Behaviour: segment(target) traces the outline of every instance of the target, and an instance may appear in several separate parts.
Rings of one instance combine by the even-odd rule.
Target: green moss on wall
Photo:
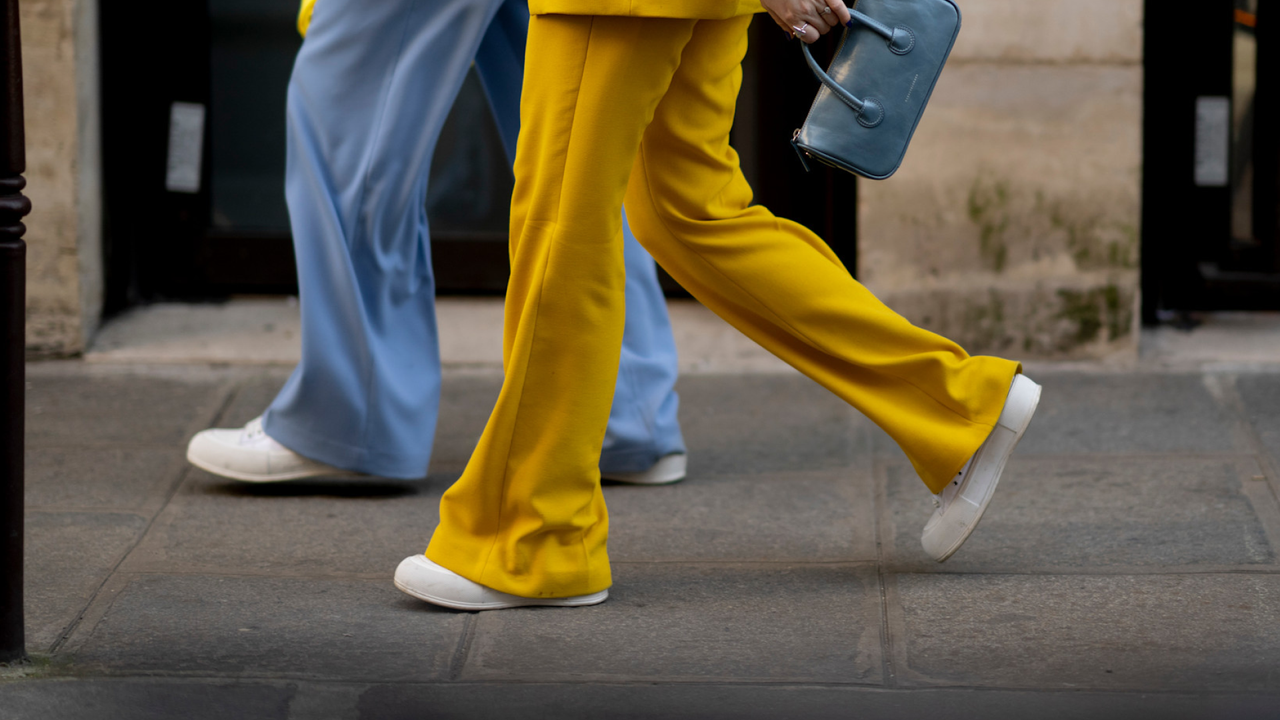
[[[968,200],[968,218],[979,228],[979,252],[988,267],[998,273],[1003,271],[1008,259],[1008,249],[1004,236],[1010,225],[1009,202],[1009,188],[1006,181],[978,177],[970,188]]]

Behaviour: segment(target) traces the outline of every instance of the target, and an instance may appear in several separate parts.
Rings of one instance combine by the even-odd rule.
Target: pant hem
[[[430,456],[406,459],[402,453],[394,453],[353,446],[297,428],[286,421],[278,418],[268,409],[263,418],[264,429],[267,435],[286,447],[308,458],[346,470],[393,479],[415,480],[425,478]]]

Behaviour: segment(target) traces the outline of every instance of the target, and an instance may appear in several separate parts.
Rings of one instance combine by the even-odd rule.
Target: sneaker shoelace
[[[262,424],[261,418],[256,418],[245,425],[240,438],[240,444],[245,445],[252,444],[266,437]]]
[[[955,495],[969,470],[974,458],[971,457],[953,479],[951,483],[940,493],[932,495],[932,500],[935,508],[941,509],[948,504]]]

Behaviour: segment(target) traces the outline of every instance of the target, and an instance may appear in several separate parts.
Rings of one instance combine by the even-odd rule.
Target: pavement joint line
[[[1223,403],[1231,414],[1238,431],[1244,435],[1252,451],[1254,458],[1267,481],[1273,502],[1273,509],[1280,507],[1280,465],[1262,440],[1249,416],[1248,410],[1239,391],[1237,374],[1228,375],[1206,376],[1206,385],[1212,394]],[[1273,536],[1277,529],[1260,517],[1274,549],[1280,550],[1280,536]]]
[[[103,591],[112,581],[120,568],[140,545],[146,537],[160,515],[169,505],[185,483],[192,470],[192,466],[183,462],[179,467],[176,476],[167,489],[162,500],[150,515],[144,526],[110,569],[73,620],[64,629],[48,650],[51,655],[58,653],[78,630]],[[212,412],[212,418],[194,418],[193,423],[205,420],[209,423],[216,423],[225,413],[244,384],[238,382],[228,389],[227,383],[221,384],[218,390],[223,394],[223,402]]]
[[[129,575],[113,572],[107,576],[101,586],[76,619],[48,651],[49,656],[55,658],[74,658],[78,651],[96,631],[98,625],[109,610],[120,593],[126,588],[130,581]],[[80,632],[81,627],[88,628],[84,633]]]
[[[146,521],[145,525],[113,565],[72,622],[61,632],[49,650],[50,655],[58,653],[77,630],[104,589],[115,577],[118,571],[146,537],[156,519],[176,494],[190,472],[190,468],[184,468],[179,473],[179,480],[173,483],[164,500]]]
[[[888,533],[885,520],[889,517],[887,506],[887,472],[884,460],[874,449],[874,444],[869,458],[872,493],[874,536],[876,552],[876,560],[875,565],[880,612],[881,662],[883,681],[889,687],[897,686],[897,674],[893,656],[895,644],[890,622],[889,599],[886,583],[884,543]]]
[[[479,612],[468,613],[454,653],[451,658],[448,673],[448,677],[450,681],[459,680],[466,668],[479,619]]]

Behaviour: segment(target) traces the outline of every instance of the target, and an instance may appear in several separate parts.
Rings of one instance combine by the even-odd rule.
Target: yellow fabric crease
[[[711,20],[537,14],[530,24],[511,217],[512,272],[506,300],[503,389],[466,471],[442,498],[440,521],[426,554],[438,564],[493,589],[528,597],[562,597],[596,592],[611,586],[607,549],[608,519],[597,466],[615,384],[625,313],[620,209],[624,201],[637,238],[669,273],[723,319],[870,417],[898,442],[930,490],[939,492],[983,442],[997,419],[1019,363],[994,357],[972,357],[953,342],[909,323],[857,283],[826,244],[806,228],[751,204],[752,194],[728,143],[750,16]]]

